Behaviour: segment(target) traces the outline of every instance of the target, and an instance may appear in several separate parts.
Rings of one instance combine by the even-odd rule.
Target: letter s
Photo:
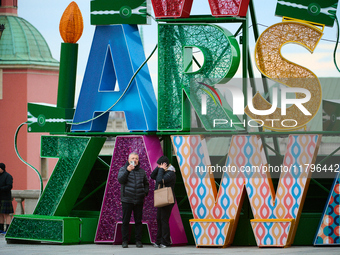
[[[265,128],[276,130],[288,129],[281,125],[283,119],[293,119],[297,121],[298,125],[292,129],[299,129],[304,127],[315,115],[320,107],[322,98],[321,85],[316,75],[308,69],[291,62],[284,58],[281,54],[281,48],[288,43],[296,43],[301,45],[313,52],[323,34],[321,30],[314,26],[299,22],[291,21],[286,21],[273,25],[264,31],[259,38],[256,44],[255,51],[255,58],[256,64],[261,73],[271,79],[289,87],[302,88],[307,89],[311,94],[311,99],[303,105],[312,115],[306,115],[295,105],[290,106],[287,110],[286,115],[281,116],[281,109],[277,108],[272,114],[265,116],[260,116],[252,113],[247,106],[245,109],[246,114],[254,119],[260,119],[265,121]],[[270,109],[271,105],[257,92],[253,99],[253,104],[256,109],[263,110]],[[269,118],[279,120],[273,126],[264,120]],[[300,99],[305,98],[305,94],[301,93],[296,93],[296,99]]]

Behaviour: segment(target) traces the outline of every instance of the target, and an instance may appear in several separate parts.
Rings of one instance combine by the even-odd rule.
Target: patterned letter
[[[339,172],[336,178],[335,178],[333,186],[329,194],[329,198],[324,211],[323,216],[320,223],[319,229],[314,241],[314,245],[340,245],[340,174]]]
[[[230,32],[214,25],[185,25],[159,24],[159,50],[158,115],[158,130],[188,130],[190,126],[190,107],[187,98],[195,109],[204,126],[208,130],[235,130],[244,128],[237,125],[231,126],[229,121],[216,127],[213,126],[214,119],[218,119],[233,120],[234,123],[240,123],[239,119],[232,112],[226,101],[213,86],[218,83],[222,82],[226,82],[236,73],[239,63],[239,47],[237,42]],[[191,72],[190,67],[192,63],[192,47],[196,47],[200,49],[204,56],[204,63],[198,71]],[[202,95],[206,95],[207,101],[207,114],[202,116],[201,111]]]
[[[84,240],[80,238],[80,219],[76,217],[70,217],[71,211],[80,194],[101,149],[106,139],[101,137],[81,137],[41,136],[41,156],[44,157],[59,158],[59,159],[42,195],[39,200],[33,215],[15,215],[5,238],[11,239],[32,240],[66,243],[78,243]],[[86,222],[84,222],[82,228],[91,231]],[[86,234],[91,236],[91,232]]]
[[[321,137],[317,135],[289,135],[288,147],[283,164],[283,170],[290,169],[281,173],[276,195],[271,181],[261,140],[259,136],[240,135],[232,137],[226,164],[223,169],[224,174],[217,195],[214,179],[209,170],[210,163],[205,142],[200,136],[173,136],[172,138],[194,218],[191,222],[192,229],[197,246],[215,245],[225,247],[232,243],[245,193],[248,195],[254,218],[251,223],[258,246],[270,246],[285,247],[290,245],[293,241],[309,182],[310,170],[305,168],[305,164],[314,164]]]
[[[193,1],[194,0],[152,0],[152,2],[156,18],[176,18],[183,17],[181,18],[189,17]],[[209,2],[211,11],[213,16],[217,17],[222,16],[246,16],[247,11],[249,3],[249,0],[208,0]]]
[[[283,125],[282,121],[286,119],[294,119],[297,123],[292,129],[299,129],[305,126],[315,115],[319,109],[321,102],[322,95],[320,82],[315,74],[309,70],[303,67],[286,60],[281,54],[281,48],[287,43],[293,42],[301,45],[313,52],[323,34],[321,30],[313,26],[298,22],[287,21],[273,25],[264,31],[256,43],[255,54],[256,65],[261,72],[268,77],[289,87],[307,89],[311,94],[311,99],[302,105],[312,114],[307,116],[295,105],[288,108],[285,115],[281,114],[281,109],[277,108],[272,114],[263,116],[255,114],[247,106],[244,112],[252,118],[263,121],[266,128],[275,130],[286,129],[290,129]],[[253,104],[256,110],[266,110],[271,108],[271,104],[269,103],[257,92],[253,99]],[[306,97],[305,93],[296,93],[296,100],[298,101]],[[269,119],[277,119],[273,126]],[[290,126],[290,121],[286,121],[286,125]]]
[[[120,199],[120,185],[117,179],[119,169],[126,163],[128,156],[131,152],[137,152],[139,155],[139,159],[142,167],[146,172],[149,177],[153,169],[157,166],[156,161],[162,154],[161,144],[156,136],[121,136],[116,138],[115,148],[112,160],[104,197],[96,236],[95,241],[98,243],[106,242],[119,243],[122,241],[118,225],[121,226],[122,214],[122,209]],[[156,218],[157,210],[153,205],[153,199],[154,181],[150,179],[150,190],[148,195],[145,200],[143,212],[143,222],[148,226],[149,237],[151,242],[155,242],[157,234],[157,225]],[[170,219],[170,233],[173,244],[186,244],[187,241],[177,205],[175,203]]]

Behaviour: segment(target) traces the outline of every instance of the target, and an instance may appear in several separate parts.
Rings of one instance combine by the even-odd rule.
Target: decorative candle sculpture
[[[78,6],[75,2],[71,2],[65,10],[61,18],[60,25],[60,32],[61,36],[64,41],[61,46],[60,65],[58,87],[57,106],[51,105],[32,103],[28,103],[28,132],[64,132],[68,131],[70,126],[67,122],[73,119],[74,109],[74,102],[76,78],[78,46],[77,42],[81,36],[83,31],[83,20],[82,15]]]
[[[73,0],[65,10],[61,18],[59,28],[60,34],[64,42],[61,46],[60,64],[59,79],[58,92],[57,107],[68,108],[73,108],[74,104],[75,85],[76,79],[77,60],[78,50],[78,44],[76,43],[80,38],[82,34],[83,30],[83,19],[79,7]]]

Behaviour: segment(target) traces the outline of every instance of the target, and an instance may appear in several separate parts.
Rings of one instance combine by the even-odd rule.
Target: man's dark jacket
[[[119,171],[118,176],[118,180],[121,185],[121,202],[137,204],[143,204],[145,196],[149,193],[149,183],[144,169],[140,168],[140,163],[130,172],[126,169],[129,165],[128,161]]]
[[[0,175],[0,200],[12,200],[11,193],[12,186],[13,184],[13,179],[11,175],[5,171],[1,174]]]

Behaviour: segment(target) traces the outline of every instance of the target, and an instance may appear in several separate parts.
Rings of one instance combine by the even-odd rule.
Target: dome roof
[[[0,65],[35,65],[57,67],[59,66],[59,62],[52,57],[49,47],[45,40],[38,30],[34,26],[24,19],[17,16],[4,15],[0,15],[0,24],[5,24],[5,29],[0,40]]]

